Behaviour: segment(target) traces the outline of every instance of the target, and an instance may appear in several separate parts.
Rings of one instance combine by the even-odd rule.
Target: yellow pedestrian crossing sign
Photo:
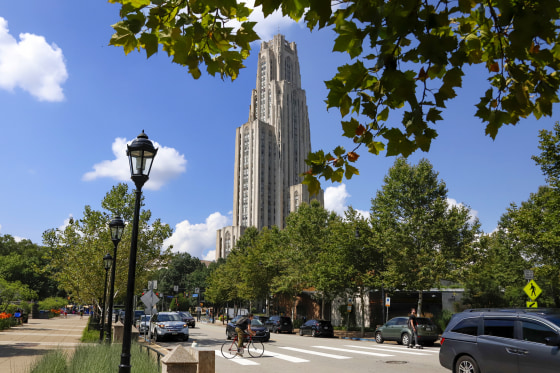
[[[538,305],[536,301],[527,301],[526,304],[527,308],[538,308]]]
[[[530,280],[527,284],[523,289],[528,296],[533,302],[542,292],[542,291],[539,286],[538,286],[534,280]]]

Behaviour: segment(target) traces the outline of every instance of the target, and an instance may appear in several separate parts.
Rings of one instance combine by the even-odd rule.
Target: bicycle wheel
[[[264,346],[262,342],[261,341],[257,341],[251,340],[249,344],[247,345],[247,349],[249,353],[249,355],[255,358],[261,357],[264,353]]]
[[[221,352],[223,356],[227,359],[231,359],[235,357],[237,353],[237,345],[236,340],[232,341],[228,341],[224,342],[221,348]]]

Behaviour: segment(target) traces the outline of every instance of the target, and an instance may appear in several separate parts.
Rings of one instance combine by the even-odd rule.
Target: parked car
[[[269,318],[268,316],[254,315],[254,319],[255,319],[259,320],[262,324],[266,326],[266,323]]]
[[[142,315],[139,321],[138,328],[138,329],[141,335],[142,334],[147,333],[149,329],[149,325],[151,316],[149,315]]]
[[[253,338],[256,340],[260,340],[264,342],[269,341],[270,337],[270,333],[268,329],[258,319],[254,318],[251,322],[251,329],[257,334]],[[235,317],[228,322],[226,329],[226,337],[228,340],[233,338],[236,334],[235,330],[235,326],[238,320],[242,317],[245,317],[240,315]]]
[[[330,321],[324,320],[313,319],[307,321],[301,325],[299,331],[299,335],[302,336],[308,334],[314,337],[324,336],[327,337],[334,337],[333,327]]]
[[[189,327],[194,328],[196,323],[195,318],[187,311],[179,311],[178,313],[180,314],[184,322],[186,322]]]
[[[136,325],[141,316],[145,314],[145,311],[143,310],[134,310],[133,325]],[[119,319],[124,325],[125,319],[125,310],[119,310]]]
[[[395,341],[399,344],[408,345],[413,332],[408,328],[408,317],[396,317],[391,319],[386,323],[375,330],[375,338],[377,343],[382,343],[385,341]],[[420,317],[416,317],[417,323],[418,343],[421,345],[428,345],[432,344],[439,339],[438,327],[433,322],[430,318]]]
[[[442,335],[439,359],[442,366],[455,372],[477,372],[555,373],[560,372],[560,309],[529,309],[505,309],[469,310],[453,315]]]
[[[176,312],[160,312],[153,315],[150,321],[149,335],[150,339],[154,338],[158,341],[166,337],[173,337],[182,338],[183,341],[188,341],[189,337],[189,329],[187,324],[183,321],[181,316]]]
[[[264,323],[271,333],[275,333],[286,332],[290,334],[293,332],[293,326],[292,319],[287,316],[280,316],[276,315],[271,317]]]

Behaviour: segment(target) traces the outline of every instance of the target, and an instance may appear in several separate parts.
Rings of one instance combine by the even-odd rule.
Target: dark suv
[[[453,315],[441,338],[441,346],[439,354],[440,365],[457,373],[470,372],[488,372],[545,373],[560,372],[560,309],[472,309]]]
[[[269,329],[270,332],[278,333],[282,332],[286,332],[290,334],[293,332],[293,326],[292,319],[287,316],[279,316],[275,315],[277,316],[272,316],[265,322],[265,326]]]

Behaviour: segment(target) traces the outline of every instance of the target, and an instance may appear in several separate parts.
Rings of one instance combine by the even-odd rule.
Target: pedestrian
[[[411,331],[412,332],[412,336],[410,337],[409,342],[408,348],[418,348],[422,347],[418,344],[417,323],[416,314],[416,310],[412,307],[408,322],[408,327]],[[413,345],[413,341],[414,339],[414,343]]]

